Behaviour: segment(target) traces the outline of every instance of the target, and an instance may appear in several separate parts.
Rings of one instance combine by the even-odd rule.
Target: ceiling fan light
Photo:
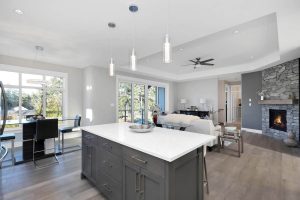
[[[110,76],[114,76],[114,67],[113,58],[111,58],[109,66],[109,72]]]
[[[169,41],[169,38],[168,33],[167,35],[166,33],[165,40],[163,47],[163,51],[164,53],[163,58],[163,62],[166,63],[171,63],[171,45]]]
[[[130,56],[130,61],[131,69],[132,71],[136,71],[136,57],[134,48],[133,47],[131,58]]]

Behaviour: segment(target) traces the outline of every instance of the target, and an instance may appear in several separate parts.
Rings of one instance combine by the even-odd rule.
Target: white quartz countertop
[[[207,144],[217,138],[216,137],[209,135],[176,130],[157,127],[154,128],[152,132],[146,133],[137,133],[133,132],[129,129],[130,123],[114,123],[112,124],[96,125],[92,126],[82,127],[81,129],[91,133],[107,139],[120,144],[137,150],[156,157],[162,159],[166,161],[171,162],[202,146]]]

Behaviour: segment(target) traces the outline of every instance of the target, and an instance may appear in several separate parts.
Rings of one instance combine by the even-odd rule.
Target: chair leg
[[[221,149],[221,138],[222,137],[218,136],[218,150],[220,153]]]
[[[64,133],[62,133],[62,151],[61,149],[63,155],[64,153]]]
[[[33,162],[36,167],[35,156],[35,140],[31,140],[33,141],[33,156],[32,154],[33,158],[32,157],[33,161]]]
[[[61,151],[60,142],[60,136],[61,132],[59,130],[58,133],[58,150]]]
[[[244,153],[244,145],[243,136],[240,137],[241,141],[241,144],[242,148],[241,152]]]
[[[206,183],[207,194],[209,194],[209,188],[208,179],[207,170],[206,161],[205,157],[203,157],[204,171],[205,180],[204,183]]]
[[[238,141],[238,156],[241,157],[241,142],[239,138]]]
[[[14,140],[11,140],[11,153],[12,165],[15,165],[15,153],[14,144]]]

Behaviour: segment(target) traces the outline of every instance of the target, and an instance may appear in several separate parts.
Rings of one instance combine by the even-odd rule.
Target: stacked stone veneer
[[[299,99],[299,59],[296,59],[267,69],[262,71],[262,89],[267,91],[266,99],[287,99],[292,96],[297,99]],[[293,131],[296,135],[298,142],[299,140],[299,103],[292,105],[262,105],[262,133],[266,135],[274,137],[279,139],[283,139],[287,138],[287,133]],[[281,131],[269,128],[269,109],[287,110],[287,132]]]

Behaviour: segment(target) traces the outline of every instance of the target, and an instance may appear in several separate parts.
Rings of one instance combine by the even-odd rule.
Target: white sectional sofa
[[[217,136],[219,136],[221,131],[221,126],[217,125],[218,126],[214,126],[212,120],[200,119],[199,117],[195,116],[179,114],[169,114],[165,116],[160,116],[159,115],[157,124],[163,124],[161,125],[168,124],[181,124],[188,125],[188,127],[184,130],[187,131],[194,132],[198,133],[211,135],[216,136],[215,140],[206,146],[212,146],[216,144],[217,144]]]

